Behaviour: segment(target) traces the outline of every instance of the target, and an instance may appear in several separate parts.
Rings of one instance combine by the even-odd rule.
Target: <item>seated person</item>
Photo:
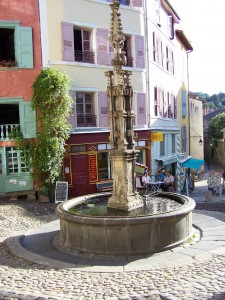
[[[155,179],[157,183],[157,186],[161,189],[165,188],[164,187],[164,175],[159,169],[156,175],[155,174]]]
[[[148,187],[151,182],[151,178],[148,174],[147,171],[142,178],[142,182],[145,187],[148,188]]]
[[[164,189],[162,190],[167,191],[172,191],[170,192],[174,191],[174,178],[169,170],[167,173],[167,175],[164,179]]]

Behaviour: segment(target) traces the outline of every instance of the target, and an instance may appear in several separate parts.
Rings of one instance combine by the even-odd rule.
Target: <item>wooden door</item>
[[[72,196],[78,196],[85,195],[89,193],[88,171],[88,155],[80,155],[76,156],[72,156],[72,177],[73,187]]]

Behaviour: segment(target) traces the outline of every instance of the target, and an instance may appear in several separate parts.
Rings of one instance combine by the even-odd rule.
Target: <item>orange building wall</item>
[[[27,26],[32,27],[33,37],[33,45],[34,65],[34,69],[21,69],[13,70],[9,68],[5,69],[0,69],[0,98],[23,97],[24,99],[29,101],[31,99],[32,91],[32,85],[42,68],[41,54],[40,35],[39,17],[38,0],[0,0],[0,21],[19,21],[21,26]]]

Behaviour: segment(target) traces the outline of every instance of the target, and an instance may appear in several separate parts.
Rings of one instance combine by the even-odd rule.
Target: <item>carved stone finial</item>
[[[125,37],[124,37],[121,19],[121,14],[119,10],[120,4],[115,0],[114,0],[112,5],[111,3],[110,6],[112,11],[111,16],[110,37],[111,38],[109,38],[113,48],[114,48],[114,58],[112,62],[115,67],[115,65],[119,66],[126,65],[126,58],[124,50],[123,52],[122,50],[124,46]]]

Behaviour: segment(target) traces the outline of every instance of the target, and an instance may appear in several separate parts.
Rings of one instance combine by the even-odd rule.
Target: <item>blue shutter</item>
[[[183,90],[182,93],[182,117],[186,117],[187,112],[186,109],[186,101],[187,103],[186,98],[186,91]]]
[[[27,102],[23,101],[24,102],[20,102],[20,108],[19,106],[20,112],[20,122],[21,128],[24,138],[35,138],[36,136],[36,111],[33,110],[31,106],[31,102]]]
[[[15,46],[16,60],[19,68],[33,68],[33,48],[32,31],[32,27],[25,27],[17,26],[15,29]]]

